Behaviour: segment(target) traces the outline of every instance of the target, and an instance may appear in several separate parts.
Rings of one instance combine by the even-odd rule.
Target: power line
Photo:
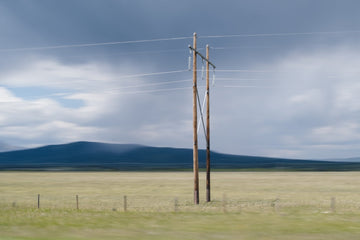
[[[157,86],[171,84],[179,83],[184,82],[190,82],[193,80],[191,79],[188,79],[184,80],[178,80],[162,82],[156,83],[152,83],[137,85],[127,86],[121,87],[121,89],[128,88],[142,87]]]
[[[180,37],[167,38],[147,39],[139,40],[119,41],[107,42],[93,43],[71,44],[48,46],[31,47],[0,49],[0,52],[27,51],[30,50],[43,50],[58,49],[69,48],[90,47],[101,46],[118,45],[125,44],[148,43],[153,42],[172,41],[181,40],[192,39],[192,37],[186,36],[182,36]],[[240,34],[218,35],[210,35],[200,36],[197,38],[223,38],[246,37],[262,37],[285,36],[290,36],[313,35],[320,35],[341,34],[360,33],[360,30],[352,30],[348,31],[330,31],[308,32],[303,32],[281,33],[269,33],[247,34]]]
[[[34,47],[18,48],[0,49],[0,52],[21,51],[34,50],[45,50],[54,49],[73,48],[84,47],[105,46],[114,45],[127,44],[144,43],[155,42],[170,41],[181,40],[190,39],[193,37],[175,37],[173,38],[165,38],[151,39],[139,40],[121,41],[111,42],[93,43],[73,44],[64,45],[48,46]]]
[[[158,75],[171,74],[175,73],[188,72],[187,68],[186,70],[178,70],[162,72],[158,72],[148,73],[141,74],[127,75],[121,76],[118,78],[130,78],[134,77],[151,76]]]
[[[284,71],[267,70],[248,69],[217,69],[214,71],[219,72],[225,72],[223,73],[230,72],[236,72],[253,73],[273,73],[282,72]],[[197,71],[198,72],[202,72],[202,69],[198,68]]]
[[[250,73],[299,73],[303,71],[304,70],[300,68],[296,68],[296,72],[295,70],[283,70],[285,71],[277,70],[260,70],[242,69],[219,69],[215,71],[219,72],[225,72],[223,73],[229,72]],[[342,73],[350,73],[354,74],[355,73],[360,73],[360,71],[355,69],[352,71],[342,71]],[[332,78],[334,76],[328,76],[328,78]],[[328,74],[329,74],[333,73],[329,71]],[[314,69],[314,67],[311,68]],[[298,69],[300,70],[297,70]]]
[[[124,92],[118,91],[120,92],[109,90],[110,91],[105,91],[106,93],[119,94],[138,94],[147,93],[164,92],[170,91],[187,90],[192,89],[192,87],[181,87],[177,88],[169,88],[159,89],[149,90],[131,91]]]
[[[187,68],[186,70],[177,70],[171,71],[157,72],[147,73],[139,74],[125,75],[114,78],[108,78],[103,80],[110,80],[114,81],[119,80],[125,78],[143,77],[150,76],[162,75],[171,74],[177,73],[188,72]],[[74,80],[80,82],[82,82],[85,80]],[[93,79],[91,80],[95,81],[98,79]],[[86,80],[87,82],[89,79]],[[73,79],[72,82],[74,82]],[[174,83],[176,81],[175,79]],[[182,81],[181,79],[180,81]]]
[[[191,87],[180,87],[176,88],[171,88],[157,89],[149,90],[129,91],[115,91],[118,89],[114,89],[102,91],[95,91],[97,92],[89,91],[84,94],[95,93],[99,93],[103,94],[108,93],[106,94],[123,95],[143,94],[147,93],[166,92],[170,92],[184,90],[188,90],[193,88]],[[78,94],[80,93],[63,93],[55,94],[57,93],[53,94],[49,94],[40,96],[38,94],[37,98],[35,95],[32,99],[22,99],[3,102],[4,101],[0,101],[0,104],[16,103],[21,104],[25,102],[27,103],[25,104],[38,105],[42,105],[43,103],[37,101],[40,99],[47,99],[52,97],[61,96],[59,97],[63,96],[65,97],[71,95]]]
[[[203,36],[199,36],[199,38],[225,38],[244,37],[263,37],[290,36],[312,35],[320,35],[339,34],[345,34],[356,33],[360,33],[360,30],[355,30],[351,31],[333,31],[313,32],[302,32],[282,33],[269,33],[249,34],[240,34],[220,35],[213,35]]]
[[[137,55],[152,54],[150,55],[165,54],[175,52],[187,52],[183,49],[170,49],[168,50],[160,50],[142,51],[131,51],[125,50],[127,51],[123,53],[119,53],[103,54],[105,53],[99,54],[93,54],[89,55],[85,54],[67,55],[66,58],[75,58],[73,59],[88,57],[98,58],[101,57],[120,56]]]
[[[235,85],[229,86],[231,85],[224,85],[226,86],[222,86],[220,87],[227,88],[278,88],[280,87],[267,86],[263,86],[249,85],[250,86],[242,85],[237,85],[233,86]]]
[[[271,46],[273,47],[267,46],[246,46],[244,47],[212,47],[213,50],[226,50],[243,49],[272,49],[279,48],[282,46],[276,47],[278,46]]]
[[[190,82],[193,80],[189,79],[184,79],[186,80],[176,80],[163,82],[153,83],[144,84],[134,85],[126,86],[122,86],[115,88],[110,88],[112,89],[107,91],[119,90],[133,88],[138,88],[147,87],[158,86],[171,84],[175,84],[185,82]],[[153,91],[151,90],[144,90],[147,91]],[[140,91],[142,91],[141,89]]]
[[[222,81],[262,81],[267,80],[269,79],[253,78],[217,78],[217,80]]]
[[[67,58],[83,58],[84,56],[89,57],[101,57],[120,56],[141,55],[150,55],[148,54],[154,55],[158,55],[172,53],[177,52],[181,53],[181,52],[185,53],[187,52],[183,50],[185,49],[171,49],[167,50],[160,50],[142,51],[131,51],[125,50],[127,51],[122,53],[118,53],[104,54],[105,53],[99,54],[93,54],[89,55],[83,54],[79,54],[75,55],[67,56]]]
[[[220,72],[241,72],[256,73],[262,73],[275,72],[279,72],[279,71],[263,70],[256,70],[240,69],[218,69],[215,71]]]
[[[189,90],[193,88],[191,87],[179,87],[177,88],[170,88],[156,89],[148,90],[126,91],[116,91],[122,89],[120,88],[94,92],[92,91],[87,91],[86,94],[91,93],[109,94],[120,95],[128,95],[141,94],[163,92],[171,92],[185,90]],[[25,102],[29,103],[33,105],[39,105],[44,104],[36,101],[39,99],[53,97],[59,96],[59,97],[63,96],[67,96],[75,94],[79,94],[77,93],[63,93],[55,94],[57,93],[53,94],[49,94],[40,96],[39,95],[37,99],[29,100],[23,99],[16,101],[12,101],[0,102],[0,104],[9,103],[21,103]],[[282,88],[280,87],[267,86],[247,85],[224,85],[226,86],[221,86],[219,87],[228,88],[249,88],[266,89],[271,88],[273,89],[278,88]]]
[[[126,75],[115,78],[109,78],[103,79],[101,80],[112,81],[120,81],[120,80],[125,78],[142,77],[151,76],[162,75],[178,73],[184,72],[188,72],[188,70],[177,70],[173,71],[159,72],[146,73],[142,74]],[[151,83],[147,83],[134,85],[126,86],[121,86],[117,88],[111,88],[114,89],[119,89],[134,88],[139,87],[137,88],[145,87],[158,86],[170,84],[174,84],[193,81],[190,79],[186,79],[184,80],[175,80],[159,82]],[[95,82],[101,79],[81,79],[75,80],[71,79],[71,84],[78,84],[82,86],[80,89],[84,89],[84,85],[85,87],[85,92],[89,86],[88,84],[87,88],[85,82],[89,82],[90,81]],[[54,86],[66,84],[66,81],[58,82],[59,81],[55,82],[48,82],[47,81],[46,86]],[[71,88],[76,89],[76,86]],[[62,87],[65,88],[69,88],[67,87]],[[62,79],[65,80],[66,78]]]
[[[178,73],[184,72],[188,72],[188,70],[175,70],[173,71],[155,72],[149,73],[137,74],[129,75],[125,75],[114,78],[107,78],[102,80],[108,80],[115,81],[124,78],[142,77],[151,76],[162,75]],[[100,79],[89,79],[79,80],[81,79],[75,80],[71,79],[71,82],[74,83],[79,82],[77,83],[82,83],[85,81],[96,81]],[[165,83],[175,82],[173,83],[180,82],[184,82],[189,80],[176,80],[167,82]],[[47,85],[54,85],[63,84],[63,82],[57,82],[53,83],[47,83]],[[160,85],[163,83],[153,83],[154,85],[158,84]],[[131,87],[133,87],[132,85]]]

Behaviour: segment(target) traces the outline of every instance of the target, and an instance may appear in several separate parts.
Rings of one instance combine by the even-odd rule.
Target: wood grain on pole
[[[206,60],[207,58],[206,65],[206,100],[207,104],[206,109],[206,147],[207,145],[206,152],[206,201],[209,202],[211,201],[210,188],[210,98],[209,69],[209,45],[206,45]]]
[[[199,188],[198,157],[198,147],[197,126],[197,63],[196,40],[197,36],[194,32],[193,39],[193,49],[194,47],[193,56],[193,145],[193,160],[194,182],[194,202],[195,204],[199,204]]]

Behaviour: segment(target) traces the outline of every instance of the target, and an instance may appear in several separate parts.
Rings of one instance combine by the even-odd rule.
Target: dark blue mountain
[[[0,170],[111,170],[134,171],[159,170],[188,170],[192,169],[192,160],[193,154],[191,149],[167,148],[125,144],[111,144],[88,142],[77,142],[73,143],[60,145],[51,145],[38,148],[0,153]],[[258,157],[233,155],[211,152],[211,161],[212,169],[223,170],[288,170],[319,171],[337,171],[360,170],[360,163],[348,162],[319,161]],[[205,150],[199,150],[199,164],[200,168],[205,168]]]

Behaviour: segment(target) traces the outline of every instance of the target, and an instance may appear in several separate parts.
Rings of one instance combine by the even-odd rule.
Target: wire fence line
[[[333,197],[320,200],[284,199],[279,198],[267,199],[240,199],[230,198],[224,193],[222,197],[209,202],[202,202],[198,205],[194,205],[192,200],[181,197],[165,197],[153,195],[140,195],[98,196],[77,195],[69,196],[50,196],[38,194],[21,199],[0,198],[0,211],[6,209],[45,209],[49,210],[54,209],[61,209],[109,211],[130,212],[226,212],[232,213],[251,212],[266,212],[287,213],[297,211],[306,212],[315,214],[320,213],[324,214],[329,213],[360,213],[360,202],[349,199],[344,199]]]

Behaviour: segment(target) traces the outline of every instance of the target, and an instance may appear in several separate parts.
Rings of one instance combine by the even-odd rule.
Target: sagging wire
[[[21,51],[32,50],[44,50],[53,49],[74,48],[84,47],[105,46],[115,45],[126,44],[136,44],[143,43],[158,42],[169,41],[182,40],[191,39],[192,37],[183,36],[181,37],[166,38],[150,39],[136,40],[122,41],[110,42],[92,43],[74,44],[60,45],[46,46],[34,47],[16,48],[0,49],[0,52]]]

